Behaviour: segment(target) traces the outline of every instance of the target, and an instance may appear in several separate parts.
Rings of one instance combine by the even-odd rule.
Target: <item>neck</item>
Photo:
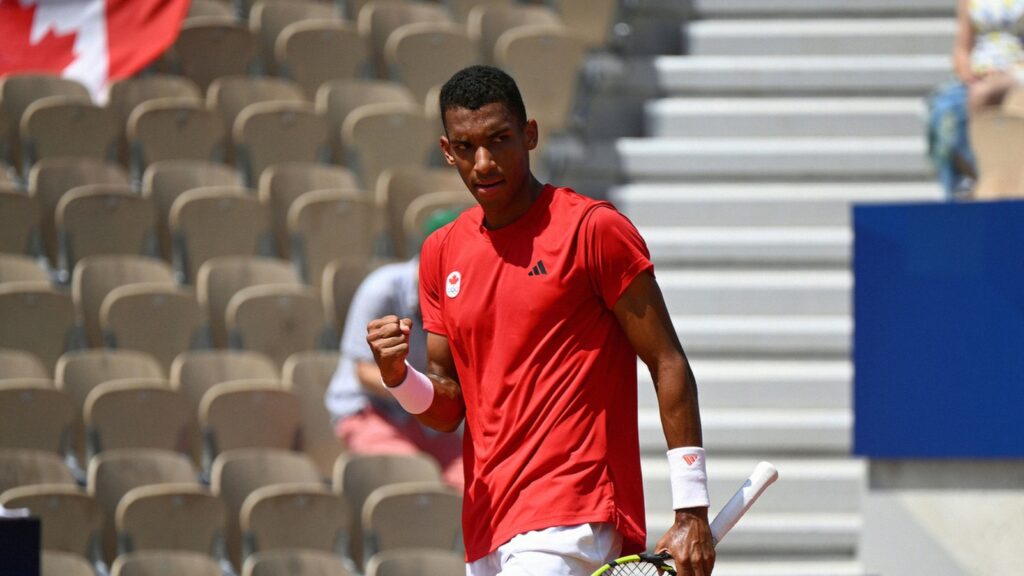
[[[484,207],[484,225],[491,230],[498,229],[513,223],[525,214],[540,195],[543,185],[531,174],[513,201],[499,209],[488,210]]]

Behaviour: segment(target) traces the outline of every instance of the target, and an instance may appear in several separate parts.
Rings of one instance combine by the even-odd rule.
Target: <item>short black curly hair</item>
[[[464,108],[475,110],[492,103],[502,103],[524,126],[527,121],[526,109],[519,90],[513,78],[505,72],[495,67],[482,65],[474,65],[456,72],[443,86],[440,93],[440,111],[442,120],[446,129],[445,112],[453,108]]]

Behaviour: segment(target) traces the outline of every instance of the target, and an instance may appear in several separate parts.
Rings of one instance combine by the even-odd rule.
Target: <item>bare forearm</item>
[[[374,397],[391,399],[392,397],[385,387],[381,385],[381,372],[379,367],[373,361],[355,361],[355,369],[357,378],[364,392]]]
[[[663,429],[669,449],[684,446],[702,446],[703,442],[696,383],[688,362],[681,353],[661,360],[649,366],[655,385]]]
[[[457,430],[465,415],[465,406],[460,386],[449,378],[435,374],[427,374],[434,386],[434,397],[431,406],[424,412],[417,415],[417,419],[424,425],[436,430],[444,432],[451,432]]]

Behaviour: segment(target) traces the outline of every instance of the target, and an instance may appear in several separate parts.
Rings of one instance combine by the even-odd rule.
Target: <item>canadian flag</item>
[[[190,0],[0,0],[0,76],[11,73],[52,72],[82,82],[99,102],[105,100],[108,85],[113,81],[131,76],[152,62],[174,42],[190,4]]]

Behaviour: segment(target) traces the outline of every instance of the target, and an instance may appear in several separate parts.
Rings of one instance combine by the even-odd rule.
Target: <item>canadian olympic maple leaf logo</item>
[[[38,42],[32,43],[31,36],[37,5],[24,6],[17,0],[0,0],[0,75],[15,72],[46,71],[57,72],[69,66],[75,59],[74,47],[77,33],[58,34],[51,28]]]

